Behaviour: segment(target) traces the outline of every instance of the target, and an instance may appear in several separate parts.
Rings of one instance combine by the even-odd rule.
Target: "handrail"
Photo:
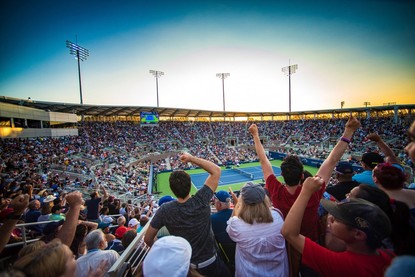
[[[143,238],[150,224],[151,218],[149,221],[137,235],[136,237],[124,251],[121,255],[108,271],[109,276],[114,277],[118,277],[123,276],[128,267],[132,267],[132,274],[134,274],[140,264],[141,264],[150,248],[144,243]],[[139,253],[139,255],[133,255],[133,253]]]
[[[26,228],[28,226],[40,225],[47,224],[53,222],[60,222],[57,220],[52,220],[48,221],[42,221],[36,222],[24,223],[16,224],[15,228],[21,228],[22,230],[22,240],[21,242],[9,243],[5,245],[5,248],[9,248],[22,245],[27,245],[27,243],[35,242],[36,241],[40,239],[38,238],[29,240],[27,239]]]

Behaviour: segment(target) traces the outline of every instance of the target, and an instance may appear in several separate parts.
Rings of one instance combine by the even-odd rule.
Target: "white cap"
[[[133,218],[129,221],[128,226],[131,227],[135,226],[139,224],[139,221],[135,218]]]
[[[181,237],[175,236],[165,236],[155,241],[143,262],[143,272],[145,277],[184,277],[188,274],[192,252],[191,246],[188,241]]]

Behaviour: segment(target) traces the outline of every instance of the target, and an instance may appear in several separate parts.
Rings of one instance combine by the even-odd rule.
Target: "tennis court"
[[[262,170],[260,166],[252,166],[254,167],[235,168],[222,170],[221,176],[219,182],[219,186],[223,186],[232,184],[251,181],[258,180],[263,180],[263,175]],[[198,173],[196,174],[190,174],[193,183],[196,188],[199,189],[203,186],[205,181],[208,176],[208,173]],[[273,166],[273,171],[276,176],[280,176],[281,172],[280,168]]]

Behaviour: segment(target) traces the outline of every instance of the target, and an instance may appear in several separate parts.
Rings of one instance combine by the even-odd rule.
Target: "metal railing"
[[[137,271],[140,267],[150,248],[145,243],[143,239],[146,232],[150,224],[151,218],[149,221],[137,235],[136,237],[130,244],[123,252],[122,254],[108,271],[109,276],[114,277],[122,277],[127,276],[129,271],[134,276]]]
[[[9,248],[22,245],[25,246],[29,243],[37,241],[41,238],[40,237],[32,239],[28,239],[27,228],[25,227],[32,226],[47,224],[53,222],[58,222],[58,220],[52,220],[50,221],[44,221],[28,223],[24,223],[18,224],[14,227],[19,228],[22,230],[22,241],[13,243],[10,243],[6,244],[5,248]]]

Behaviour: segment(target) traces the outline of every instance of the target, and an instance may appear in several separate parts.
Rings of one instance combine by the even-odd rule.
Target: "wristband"
[[[348,144],[352,143],[350,142],[352,141],[344,137],[341,137],[340,140],[347,143]]]

